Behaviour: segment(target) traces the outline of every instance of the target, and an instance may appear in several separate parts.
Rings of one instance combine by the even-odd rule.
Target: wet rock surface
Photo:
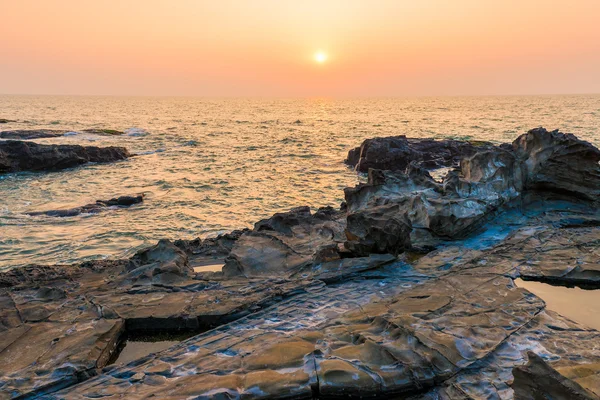
[[[121,147],[104,147],[69,145],[44,145],[31,142],[9,140],[7,141],[0,141],[0,173],[6,173],[24,171],[51,171],[74,167],[90,162],[102,163],[113,162],[126,159],[132,155],[126,149]]]
[[[144,194],[140,194],[133,196],[122,196],[108,200],[98,200],[94,203],[89,204],[82,206],[68,209],[33,212],[28,213],[29,215],[34,216],[45,215],[55,217],[67,217],[76,216],[82,214],[96,214],[111,208],[126,208],[136,204],[142,203],[144,198]]]
[[[39,396],[50,399],[143,398],[360,398],[463,399],[557,398],[567,393],[597,398],[600,393],[600,332],[548,309],[542,299],[513,283],[518,278],[598,285],[600,278],[600,214],[596,203],[598,163],[598,150],[570,135],[538,129],[523,135],[510,146],[485,147],[466,158],[440,182],[433,179],[423,164],[408,161],[405,171],[369,170],[369,182],[346,190],[346,204],[340,209],[299,207],[256,223],[253,229],[239,230],[211,239],[162,241],[126,260],[88,262],[74,266],[34,266],[0,273],[0,392],[4,397]],[[107,366],[121,339],[132,332],[175,331],[198,331],[198,335],[160,352],[121,365]],[[222,262],[221,272],[194,273],[194,267]],[[565,168],[554,174],[549,166]]]

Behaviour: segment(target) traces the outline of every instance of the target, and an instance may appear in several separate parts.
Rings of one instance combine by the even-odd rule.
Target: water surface
[[[258,220],[300,205],[315,207],[339,204],[343,199],[343,188],[357,183],[359,178],[342,163],[348,150],[370,137],[404,134],[413,137],[476,139],[508,143],[526,130],[540,125],[573,133],[598,145],[600,141],[600,96],[477,97],[340,100],[324,99],[269,100],[253,99],[231,99],[26,96],[0,96],[0,118],[15,119],[19,122],[0,125],[0,130],[50,128],[78,131],[87,128],[107,128],[127,130],[128,136],[110,137],[82,134],[38,141],[42,143],[72,143],[103,146],[114,145],[123,146],[140,155],[124,162],[104,165],[90,165],[55,173],[21,173],[0,176],[0,268],[36,263],[70,263],[93,258],[123,257],[162,238],[179,239],[211,236],[234,229],[249,227]],[[146,192],[146,203],[124,210],[111,210],[101,214],[61,218],[42,216],[28,217],[27,212],[79,206],[118,195],[136,194]]]
[[[595,329],[600,330],[600,290],[589,290],[573,287],[558,286],[536,281],[527,281],[520,279],[516,279],[515,282],[517,286],[524,288],[541,298],[546,303],[547,308],[584,325]]]

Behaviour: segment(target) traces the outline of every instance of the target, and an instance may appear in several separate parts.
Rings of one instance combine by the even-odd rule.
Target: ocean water
[[[126,147],[137,156],[129,160],[112,164],[90,165],[53,173],[19,173],[0,176],[0,269],[29,264],[72,263],[87,259],[125,257],[163,237],[171,239],[205,237],[253,225],[258,220],[299,205],[318,207],[328,205],[338,206],[343,199],[343,188],[357,184],[359,177],[342,163],[348,150],[370,137],[404,134],[412,137],[459,138],[509,142],[528,129],[539,126],[573,133],[582,138],[600,146],[600,95],[576,96],[496,97],[455,97],[341,100],[331,99],[233,99],[43,96],[0,96],[0,117],[19,121],[0,125],[0,130],[49,128],[76,131],[88,128],[108,128],[128,131],[126,136],[108,137],[85,134],[73,134],[58,138],[37,140],[41,143],[71,143],[102,146],[114,145]],[[128,209],[110,210],[100,214],[61,218],[42,216],[27,216],[26,212],[75,207],[116,196],[146,193],[145,203]]]

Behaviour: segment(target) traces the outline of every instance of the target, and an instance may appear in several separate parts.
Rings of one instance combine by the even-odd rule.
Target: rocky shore
[[[547,309],[543,300],[513,283],[517,277],[600,288],[600,214],[597,209],[600,186],[600,150],[574,136],[538,128],[518,137],[511,145],[409,139],[402,137],[372,139],[349,153],[347,162],[368,173],[368,182],[345,190],[345,201],[339,209],[325,207],[313,212],[304,206],[255,223],[255,227],[204,240],[164,240],[126,260],[92,261],[72,266],[31,266],[0,273],[0,398],[97,399],[186,398],[343,398],[466,399],[598,398],[600,394],[600,333]],[[176,332],[184,330],[198,334],[168,349],[122,365],[108,365],[123,337],[129,332]],[[441,181],[432,178],[431,170],[451,168]],[[204,265],[223,264],[220,272],[198,272]]]

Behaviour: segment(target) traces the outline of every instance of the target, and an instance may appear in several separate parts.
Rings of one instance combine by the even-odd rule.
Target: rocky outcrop
[[[462,141],[449,139],[441,140],[408,138],[404,135],[388,137],[367,139],[358,147],[349,151],[346,163],[354,167],[358,172],[368,172],[370,168],[383,170],[404,171],[412,161],[428,169],[433,169],[456,166],[462,158],[469,157],[482,150],[491,149],[495,146],[489,142],[473,141]]]
[[[571,134],[565,134],[556,130],[550,132],[542,128],[532,130],[516,139],[513,143],[514,152],[523,166],[525,189],[529,190],[549,192],[557,194],[565,194],[572,200],[579,198],[589,201],[597,201],[600,194],[600,150],[589,143],[581,140]]]
[[[61,137],[73,133],[79,133],[75,131],[51,129],[34,129],[30,130],[9,130],[0,132],[0,139],[26,140]],[[123,135],[125,132],[111,129],[104,129],[92,128],[90,129],[84,129],[79,132],[105,136],[110,136]]]
[[[595,249],[600,241],[600,215],[594,198],[595,180],[586,188],[578,174],[596,176],[597,156],[585,143],[553,131],[533,130],[510,146],[488,147],[466,158],[440,182],[432,178],[423,163],[411,162],[404,171],[369,170],[369,182],[347,190],[343,209],[299,207],[256,223],[252,230],[243,230],[205,240],[162,241],[127,260],[85,262],[77,266],[33,267],[0,273],[0,392],[10,398],[42,396],[53,399],[128,398],[320,398],[365,397],[423,399],[505,398],[531,394],[543,396],[600,392],[600,333],[548,310],[543,300],[513,283],[516,277],[562,282],[599,282],[600,255]],[[124,333],[193,330],[199,334],[158,354],[147,355],[126,365],[106,367]],[[210,262],[224,262],[223,272],[195,273],[194,266]],[[539,165],[559,165],[569,163],[568,174],[551,172]],[[491,231],[472,238],[492,216],[498,216]],[[531,349],[544,358],[543,365],[534,361],[524,367]],[[427,254],[416,256],[406,251],[434,249]]]
[[[69,145],[44,145],[31,142],[16,141],[10,140],[8,141],[0,141],[0,173],[6,173],[24,171],[51,171],[74,167],[90,162],[102,163],[118,161],[132,156],[125,148],[119,147],[104,147]]]
[[[514,391],[514,400],[540,399],[573,400],[593,400],[598,398],[575,382],[563,376],[545,362],[541,357],[530,351],[528,355],[529,362],[525,365],[516,367],[513,370],[514,381],[511,385]]]
[[[348,247],[359,254],[370,251],[398,253],[412,246],[421,250],[434,248],[440,240],[459,239],[471,235],[497,214],[502,207],[516,205],[532,198],[561,198],[576,202],[584,201],[596,203],[600,189],[600,151],[587,142],[579,140],[574,136],[541,128],[532,130],[518,138],[511,146],[503,146],[481,149],[471,156],[460,160],[460,167],[449,172],[441,183],[434,181],[424,167],[414,162],[404,171],[369,170],[368,183],[344,190],[348,212],[347,236],[349,240]],[[374,246],[372,237],[382,230],[382,223],[399,227],[399,223],[393,221],[409,221],[402,224],[405,228],[386,236],[388,241],[376,240],[380,249]],[[405,232],[405,240],[396,237],[401,231]]]
[[[262,220],[256,223],[253,230],[244,233],[236,240],[225,262],[223,273],[227,276],[242,276],[246,277],[271,276],[295,276],[313,265],[319,248],[323,246],[332,245],[336,246],[344,241],[343,234],[345,223],[345,214],[330,208],[323,208],[312,214],[309,207],[299,207],[285,213],[279,213],[268,219]],[[337,251],[333,250],[334,258]]]
[[[55,217],[67,217],[76,216],[82,214],[96,214],[111,208],[125,208],[137,204],[142,203],[144,198],[144,194],[139,194],[134,196],[122,196],[108,200],[98,200],[94,203],[88,204],[80,207],[58,210],[52,210],[37,212],[29,212],[28,215],[35,216],[43,215]]]

